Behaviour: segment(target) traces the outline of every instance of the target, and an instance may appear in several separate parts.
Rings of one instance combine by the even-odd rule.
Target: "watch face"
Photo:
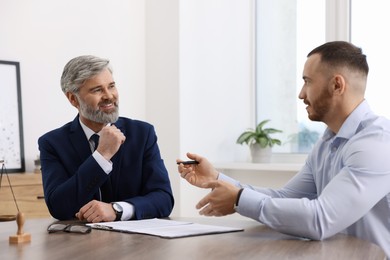
[[[124,211],[123,210],[121,206],[117,203],[113,203],[113,207],[115,211],[120,212]]]

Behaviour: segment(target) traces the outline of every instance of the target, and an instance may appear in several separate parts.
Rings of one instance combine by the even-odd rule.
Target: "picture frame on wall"
[[[0,60],[0,161],[3,161],[4,166],[9,173],[16,172],[24,172],[25,170],[24,143],[23,138],[23,126],[21,92],[20,67],[20,62]]]

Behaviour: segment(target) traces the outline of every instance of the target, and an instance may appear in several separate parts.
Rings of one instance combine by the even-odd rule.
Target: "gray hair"
[[[106,67],[112,74],[112,70],[109,60],[90,55],[84,55],[71,59],[65,66],[61,78],[61,88],[64,93],[70,92],[74,93],[78,93],[80,86],[87,80],[103,71]]]

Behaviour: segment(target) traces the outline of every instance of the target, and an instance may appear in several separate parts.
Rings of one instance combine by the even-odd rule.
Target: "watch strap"
[[[115,203],[111,203],[114,211],[116,215],[116,217],[115,221],[120,221],[123,213],[123,210],[121,211],[116,210],[116,207],[115,209],[114,204],[119,205],[120,208],[122,208],[119,204],[114,202]]]

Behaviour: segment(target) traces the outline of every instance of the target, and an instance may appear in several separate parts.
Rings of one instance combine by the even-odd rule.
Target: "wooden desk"
[[[183,238],[173,239],[165,239],[147,235],[131,234],[99,230],[94,230],[89,234],[84,235],[67,233],[59,233],[47,234],[46,227],[56,220],[43,218],[26,220],[24,231],[31,234],[32,242],[23,244],[9,244],[9,236],[16,234],[17,227],[15,222],[0,222],[0,259],[104,259],[167,259],[171,260],[180,259],[274,259],[341,259],[362,259],[366,260],[375,259],[385,260],[385,254],[378,246],[356,238],[343,235],[338,235],[323,242],[303,240],[276,232],[252,220],[236,220],[220,218],[199,218],[195,219],[181,218],[172,218],[176,220],[182,220],[205,224],[222,225],[245,228],[245,232],[239,232]]]

